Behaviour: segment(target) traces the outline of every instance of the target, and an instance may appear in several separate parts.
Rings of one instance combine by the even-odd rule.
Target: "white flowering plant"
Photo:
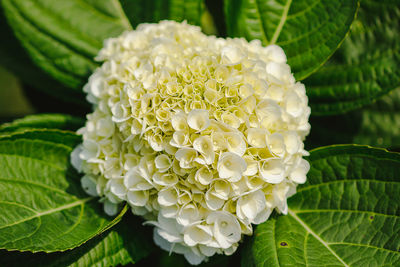
[[[397,135],[400,74],[399,32],[400,4],[399,0],[321,0],[254,1],[246,0],[208,1],[106,0],[102,1],[2,0],[0,28],[6,37],[0,47],[1,63],[24,82],[24,88],[36,109],[47,113],[31,115],[0,125],[0,266],[123,266],[133,264],[141,266],[277,266],[396,266],[400,264],[400,154],[386,151],[400,148]],[[359,143],[341,146],[335,143]]]

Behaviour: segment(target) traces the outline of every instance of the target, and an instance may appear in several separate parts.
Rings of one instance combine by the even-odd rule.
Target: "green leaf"
[[[36,128],[58,129],[63,130],[70,130],[75,131],[84,125],[84,121],[83,119],[64,114],[37,114],[33,115],[28,115],[23,118],[12,121],[14,122],[6,123],[0,126],[0,135],[17,131],[22,131],[27,129]]]
[[[104,39],[119,35],[123,31],[131,28],[129,23],[122,10],[118,0],[105,0],[101,1],[91,0],[84,1],[80,0],[59,1],[47,0],[3,0],[1,3],[9,24],[35,64],[40,67],[54,78],[69,87],[80,91],[80,87],[85,83],[88,76],[98,65],[92,60],[102,46]]]
[[[13,133],[7,133],[3,135],[0,135],[0,141],[6,140],[10,141],[22,139],[38,140],[41,141],[49,142],[52,144],[61,144],[68,147],[72,149],[74,147],[78,144],[81,140],[76,133],[68,131],[64,131],[56,129],[24,129],[24,130],[12,132]],[[67,156],[65,159],[68,160]],[[67,162],[65,164],[69,165]]]
[[[74,146],[80,142],[80,137],[71,132],[65,132],[53,130],[34,130],[0,138],[0,215],[0,249],[30,251],[35,252],[42,251],[47,252],[62,251],[76,247],[109,228],[118,222],[126,210],[126,208],[115,218],[106,216],[103,212],[97,198],[89,197],[81,188],[78,174],[69,166],[69,156]]]
[[[324,145],[328,145],[340,143],[353,143],[376,146],[387,148],[396,149],[400,148],[400,89],[397,89],[382,97],[377,102],[362,109],[346,113],[345,115],[328,116],[320,117],[311,117],[310,122],[312,126],[311,134],[306,138],[306,147],[309,149]]]
[[[288,201],[289,211],[287,216],[277,216],[258,226],[253,237],[247,245],[242,261],[245,266],[377,266],[397,266],[400,261],[400,172],[400,154],[364,146],[348,145],[319,148],[311,152],[309,159],[311,167],[306,184],[299,186],[296,194]]]
[[[64,86],[52,78],[37,66],[36,66],[18,40],[9,26],[6,20],[3,9],[0,1],[0,33],[3,39],[8,41],[0,43],[0,64],[4,66],[7,70],[12,72],[26,85],[31,86],[50,95],[57,97],[65,101],[72,102],[80,106],[87,106],[87,102],[84,98],[84,93],[73,90]]]
[[[228,35],[234,37],[244,37],[249,40],[256,39],[261,40],[264,45],[273,44],[277,44],[283,48],[288,58],[288,63],[291,67],[297,79],[302,80],[315,71],[329,58],[338,47],[346,35],[354,18],[357,11],[358,0],[270,0],[266,1],[260,0],[226,0],[225,10]]]
[[[304,81],[310,101],[313,115],[323,115],[340,114],[371,103],[384,94],[400,86],[400,35],[399,31],[400,25],[400,0],[363,0],[361,4],[357,19],[352,27],[350,37],[346,39],[342,46],[328,64]]]
[[[170,20],[180,21],[187,20],[188,24],[201,25],[202,16],[204,12],[204,4],[203,0],[129,0],[119,0],[131,24],[135,27],[139,24],[145,22],[149,23],[167,19]]]
[[[81,246],[70,251],[53,253],[45,254],[47,253],[15,252],[0,251],[0,266],[17,266],[21,267],[28,266],[56,267],[73,266],[112,266],[125,265],[129,263],[135,263],[147,256],[153,249],[151,238],[151,232],[140,224],[142,221],[132,215],[124,217],[121,222],[111,229],[97,236]]]

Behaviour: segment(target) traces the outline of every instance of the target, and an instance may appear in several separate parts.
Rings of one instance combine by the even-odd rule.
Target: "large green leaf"
[[[71,88],[79,90],[86,81],[87,77],[97,65],[92,59],[102,46],[104,39],[118,35],[125,30],[130,29],[130,25],[122,10],[118,0],[104,0],[100,1],[90,0],[85,1],[79,0],[60,1],[50,0],[2,0],[1,3],[3,7],[9,24],[13,29],[15,34],[29,54],[33,62],[57,80]]]
[[[132,25],[135,27],[139,24],[145,22],[156,22],[166,19],[180,21],[187,20],[188,23],[196,25],[201,25],[202,16],[204,13],[204,0],[131,0],[119,0]]]
[[[400,260],[400,154],[363,146],[345,145],[321,148],[312,151],[309,159],[311,166],[307,183],[298,187],[297,193],[288,201],[289,211],[287,216],[277,216],[258,226],[253,237],[248,244],[242,262],[246,266],[384,266],[399,266]]]
[[[81,246],[66,252],[47,253],[15,252],[0,251],[0,266],[17,266],[21,267],[28,266],[56,267],[73,266],[105,266],[103,267],[125,265],[129,263],[136,263],[141,259],[149,255],[153,248],[151,240],[151,233],[145,227],[141,226],[141,222],[138,217],[130,216],[125,216],[119,224],[106,232],[97,236]]]
[[[74,131],[83,126],[84,124],[84,120],[80,118],[64,114],[37,114],[33,115],[28,115],[23,118],[12,121],[14,122],[6,123],[0,126],[0,135],[12,132],[18,131],[22,131],[27,129],[36,128],[58,129],[63,130],[70,130]]]
[[[20,131],[10,132],[5,133],[0,137],[0,141],[12,141],[21,139],[25,139],[43,141],[48,142],[52,144],[61,144],[67,147],[71,148],[76,146],[81,141],[78,137],[76,133],[69,131],[64,131],[56,129],[29,129],[27,128]],[[67,162],[64,163],[68,165],[68,169],[69,166]],[[65,160],[69,160],[66,157]],[[64,164],[63,162],[59,164]]]
[[[50,252],[67,250],[80,245],[100,233],[106,230],[119,221],[126,208],[115,218],[104,215],[97,198],[89,197],[81,188],[78,174],[69,166],[69,156],[74,146],[80,142],[80,137],[72,133],[53,130],[32,131],[0,138],[0,215],[0,248],[10,250],[30,251],[35,252],[39,251]]]
[[[28,85],[64,101],[72,102],[76,105],[83,106],[87,105],[87,103],[82,92],[75,91],[68,88],[55,80],[33,63],[27,52],[22,46],[9,26],[5,17],[3,9],[0,0],[0,32],[2,39],[8,41],[0,42],[0,64],[6,68],[9,71],[13,72],[24,85]],[[37,93],[33,95],[37,98]],[[40,103],[43,104],[43,99]]]
[[[319,115],[340,114],[372,102],[384,94],[400,86],[400,31],[400,0],[362,0],[358,17],[352,28],[350,37],[346,39],[342,46],[328,64],[304,81],[307,89],[307,93],[309,97],[313,115]]]
[[[376,146],[387,148],[396,149],[400,149],[400,89],[397,89],[382,97],[377,102],[362,109],[346,113],[345,115],[328,116],[320,117],[311,117],[310,122],[312,126],[311,134],[306,138],[306,146],[308,149],[318,147],[324,145],[330,145],[340,143],[353,143]]]
[[[228,35],[238,37],[244,37],[249,40],[254,39],[260,39],[264,45],[271,44],[276,44],[281,46],[284,50],[288,58],[288,63],[291,67],[297,79],[303,79],[319,68],[333,53],[338,47],[348,32],[357,10],[358,0],[267,0],[226,0],[226,18]]]

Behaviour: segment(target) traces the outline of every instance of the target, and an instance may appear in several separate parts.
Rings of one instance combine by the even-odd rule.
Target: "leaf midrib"
[[[255,4],[257,15],[259,18],[260,22],[260,26],[263,39],[267,45],[269,43],[268,39],[266,35],[266,30],[264,24],[264,22],[262,18],[262,13],[261,15],[259,4],[260,6],[259,1],[260,0],[256,0],[255,3]]]
[[[47,189],[51,191],[59,193],[62,195],[70,196],[66,191],[59,188],[53,187],[45,184],[41,184],[30,180],[22,180],[18,178],[13,179],[0,177],[0,182],[3,181],[7,183],[18,183],[31,185],[43,188],[43,189]]]
[[[11,154],[3,153],[4,152],[0,153],[0,158],[1,156],[6,157],[13,157],[23,159],[28,159],[34,161],[36,161],[55,169],[59,171],[66,171],[67,169],[53,163],[51,163],[43,159],[41,159],[33,157],[26,156],[18,154]]]
[[[318,184],[312,184],[305,187],[299,188],[297,191],[297,193],[309,190],[315,188],[332,184],[343,183],[365,182],[372,183],[396,184],[400,184],[400,181],[387,181],[381,180],[363,179],[348,179],[344,180],[336,180],[324,182],[322,182]],[[397,163],[398,163],[398,161],[394,161]]]
[[[13,226],[24,222],[29,221],[33,219],[41,217],[54,213],[64,210],[68,209],[81,205],[94,199],[94,197],[88,197],[65,205],[52,209],[41,212],[38,212],[34,215],[15,222],[6,225],[0,226],[0,229]]]
[[[127,16],[122,7],[121,3],[117,0],[111,0],[111,1],[117,10],[120,16],[120,19],[123,26],[128,30],[133,30],[133,28]]]
[[[374,246],[369,244],[365,244],[344,242],[330,242],[327,244],[332,245],[341,245],[352,246],[365,247],[380,250],[391,253],[398,253],[398,251],[397,250],[393,250],[381,247]]]
[[[344,265],[342,266],[349,267],[350,267],[340,256],[336,254],[336,253],[329,245],[326,241],[325,241],[318,235],[303,221],[297,216],[295,212],[294,212],[290,209],[288,209],[288,214],[293,218],[309,233],[315,238],[324,246],[325,246],[332,255],[337,258],[338,261]]]
[[[304,9],[296,13],[294,13],[290,15],[287,16],[287,19],[292,19],[301,15],[309,11],[310,10],[311,10],[316,6],[321,3],[322,0],[316,0],[318,1],[314,1],[311,5],[308,6]]]
[[[270,44],[275,44],[278,38],[287,19],[288,13],[289,10],[292,2],[292,0],[287,0],[287,1],[284,7],[281,18],[277,27],[271,39]]]
[[[296,214],[305,213],[317,213],[332,212],[341,213],[339,212],[348,213],[364,213],[372,215],[381,216],[386,217],[399,218],[400,216],[396,215],[388,214],[381,213],[373,211],[357,210],[353,210],[335,209],[316,209],[298,210],[294,210],[292,209],[293,212],[296,212]]]

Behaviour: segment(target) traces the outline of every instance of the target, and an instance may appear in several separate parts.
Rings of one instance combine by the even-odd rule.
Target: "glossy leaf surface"
[[[270,0],[266,1],[260,0],[229,0],[225,2],[226,20],[228,35],[234,37],[244,37],[249,40],[256,39],[261,40],[264,45],[273,44],[277,44],[283,48],[288,58],[288,63],[291,67],[297,79],[302,80],[318,69],[334,52],[338,47],[348,32],[357,10],[358,4],[358,0]]]
[[[106,230],[119,221],[126,208],[115,218],[105,215],[97,198],[88,196],[81,187],[79,176],[69,165],[69,159],[72,149],[80,140],[79,136],[72,133],[53,130],[45,130],[37,131],[33,130],[24,133],[0,137],[0,213],[4,215],[0,217],[0,248],[10,250],[30,251],[34,252],[41,251],[50,252],[67,250],[78,246],[100,233]]]

